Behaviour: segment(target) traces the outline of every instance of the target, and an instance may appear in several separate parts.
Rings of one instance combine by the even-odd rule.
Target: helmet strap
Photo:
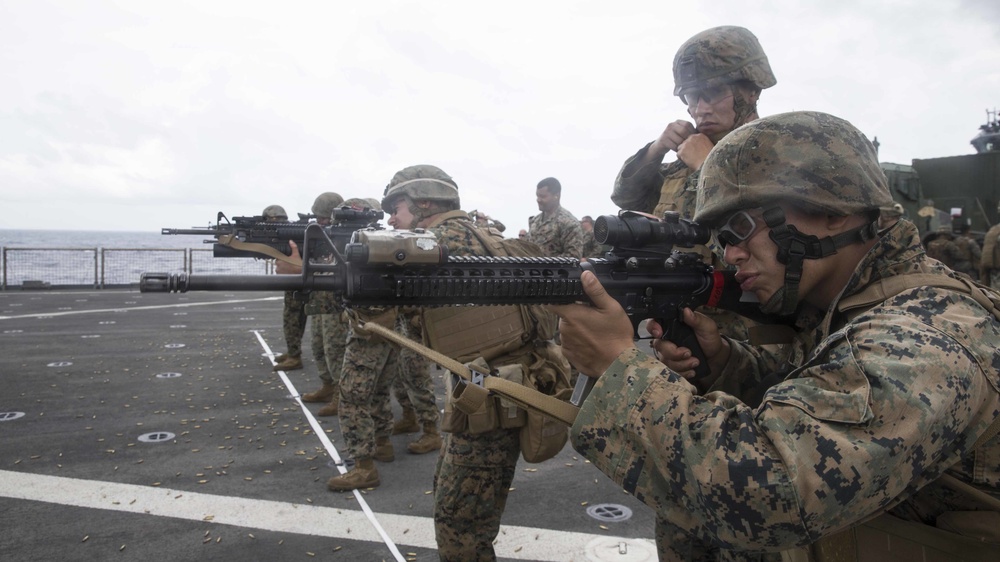
[[[792,314],[798,306],[799,302],[798,292],[802,274],[804,259],[820,259],[836,254],[838,249],[851,244],[866,242],[877,237],[877,220],[833,236],[828,236],[821,239],[814,235],[803,234],[793,225],[785,223],[786,218],[781,207],[773,207],[764,211],[764,219],[770,230],[769,236],[778,248],[777,261],[785,265],[785,280],[784,287],[774,295],[763,308],[779,308],[775,298],[781,295],[780,310],[764,311],[784,315]]]
[[[731,84],[733,95],[733,107],[735,115],[733,130],[751,121],[753,116],[757,114],[757,107],[756,102],[746,99],[743,94],[742,90],[738,84]]]

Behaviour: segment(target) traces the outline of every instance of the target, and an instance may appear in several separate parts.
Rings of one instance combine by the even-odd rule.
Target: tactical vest
[[[480,357],[488,361],[515,351],[537,339],[546,340],[554,337],[557,324],[557,317],[540,306],[508,305],[507,306],[426,308],[421,312],[425,346],[461,362],[468,362]],[[466,214],[460,211],[452,211],[439,216],[429,227],[437,226],[446,220],[456,220],[480,241],[489,256],[539,256],[543,253],[537,244],[517,239],[505,239],[477,226],[468,219]]]

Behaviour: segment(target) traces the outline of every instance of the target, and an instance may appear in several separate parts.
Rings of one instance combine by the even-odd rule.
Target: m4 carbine
[[[332,291],[338,293],[345,306],[423,306],[564,304],[587,301],[580,277],[585,270],[593,271],[609,295],[619,302],[632,322],[635,337],[639,339],[639,326],[645,319],[654,318],[665,328],[665,338],[689,349],[701,360],[697,375],[707,374],[708,364],[690,327],[683,322],[681,310],[705,305],[728,310],[755,319],[764,318],[754,297],[741,291],[732,271],[718,271],[705,264],[699,254],[674,250],[673,247],[708,243],[710,230],[672,214],[661,220],[637,213],[623,212],[618,216],[599,216],[594,229],[596,240],[613,248],[601,258],[449,256],[433,235],[422,230],[398,231],[358,230],[332,264],[304,262],[302,275],[237,276],[143,273],[140,282],[141,292],[179,292],[213,290],[282,291]],[[308,227],[304,245],[323,244],[326,234],[316,226]]]
[[[213,257],[229,258],[235,257],[272,258],[299,264],[300,260],[291,256],[289,241],[294,241],[302,248],[304,244],[306,229],[315,223],[309,221],[316,216],[299,214],[299,220],[295,222],[268,222],[261,216],[227,218],[223,212],[219,212],[216,226],[187,229],[161,228],[161,235],[198,235],[215,238],[204,242],[213,244]],[[326,236],[316,238],[310,249],[309,257],[315,259],[334,254],[333,247],[342,252],[356,230],[375,226],[385,216],[381,210],[361,209],[346,206],[333,210],[330,225],[321,226]]]

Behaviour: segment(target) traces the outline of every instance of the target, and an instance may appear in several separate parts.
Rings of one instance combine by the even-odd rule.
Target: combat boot
[[[275,365],[272,370],[275,372],[280,371],[285,371],[298,370],[304,368],[300,357],[287,356]]]
[[[392,462],[394,459],[394,451],[392,443],[388,437],[378,437],[376,440],[376,446],[373,459],[382,462]]]
[[[415,410],[411,408],[404,408],[402,418],[396,421],[395,422],[392,429],[392,435],[395,435],[409,433],[417,433],[420,429]]]
[[[407,447],[408,451],[413,454],[423,454],[440,450],[442,443],[442,439],[435,423],[425,423],[423,427],[423,435],[416,441],[410,443]]]
[[[335,397],[339,399],[339,389],[338,385],[324,382],[322,387],[315,391],[307,393],[301,396],[301,401],[310,403],[319,402],[328,402]]]
[[[327,486],[330,491],[347,491],[364,488],[373,488],[380,485],[380,479],[372,458],[368,457],[358,457],[354,468],[344,474],[332,478],[328,481]]]
[[[274,358],[275,363],[280,363],[284,361],[285,359],[289,358],[289,354],[283,353]]]
[[[339,392],[336,392],[329,403],[325,405],[317,411],[317,416],[337,416],[339,412]]]

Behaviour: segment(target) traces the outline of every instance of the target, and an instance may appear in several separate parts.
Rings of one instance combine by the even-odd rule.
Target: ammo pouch
[[[448,395],[442,427],[443,431],[477,434],[498,429],[520,428],[519,439],[522,456],[527,462],[536,463],[550,459],[560,452],[568,440],[568,426],[535,410],[522,408],[512,399],[494,394],[478,383],[490,375],[479,375],[491,372],[487,363],[481,357],[466,365],[475,373],[474,382],[460,381],[453,386],[449,383],[456,377],[448,377]],[[534,352],[521,356],[517,362],[498,367],[492,375],[567,402],[572,392],[569,380],[569,367],[556,345],[539,346]]]
[[[460,380],[449,392],[451,409],[446,406],[444,431],[461,432],[476,434],[499,429],[522,427],[526,420],[526,412],[511,401],[491,393],[483,386],[477,383]],[[524,384],[523,370],[520,364],[500,366],[493,375],[517,384]],[[485,361],[480,358],[468,364],[469,368],[478,375],[476,381],[482,381],[478,374],[489,369]]]
[[[528,328],[531,324],[522,306],[511,305],[507,306],[466,307],[441,307],[424,309],[421,317],[424,345],[446,356],[465,363],[481,357],[486,361],[508,354],[524,346],[532,334]]]

